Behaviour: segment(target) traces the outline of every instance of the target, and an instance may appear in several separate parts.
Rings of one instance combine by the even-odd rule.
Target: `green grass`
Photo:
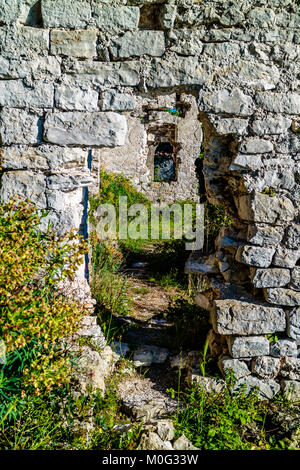
[[[299,406],[294,405],[279,397],[272,402],[263,402],[258,399],[255,391],[247,396],[242,392],[234,394],[231,391],[230,378],[224,391],[218,393],[212,392],[208,393],[201,385],[195,385],[189,390],[181,394],[185,404],[184,410],[179,410],[174,419],[177,438],[183,433],[198,449],[206,450],[281,450],[294,448],[289,438],[279,438],[276,433],[277,429],[270,422],[270,410],[275,407],[278,412],[289,412],[299,416]]]
[[[131,288],[131,291],[135,294],[145,295],[149,293],[150,293],[150,289],[145,287],[140,287],[142,288]]]

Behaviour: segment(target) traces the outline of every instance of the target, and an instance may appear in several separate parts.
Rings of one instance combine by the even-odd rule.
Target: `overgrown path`
[[[119,268],[111,273],[110,284],[119,287],[111,293],[115,300],[110,302],[113,311],[102,313],[100,305],[99,318],[104,324],[109,342],[114,349],[128,359],[135,367],[135,372],[123,380],[120,385],[120,394],[131,409],[138,406],[151,404],[151,409],[154,414],[158,404],[163,406],[165,412],[168,406],[171,412],[178,404],[171,397],[178,388],[179,381],[183,380],[177,368],[172,366],[179,354],[184,355],[193,349],[202,350],[207,330],[207,325],[198,337],[195,325],[199,316],[199,308],[194,305],[192,291],[188,277],[184,272],[184,262],[188,255],[187,251],[178,254],[179,243],[162,242],[156,243],[144,242],[136,246],[123,246],[124,259]]]

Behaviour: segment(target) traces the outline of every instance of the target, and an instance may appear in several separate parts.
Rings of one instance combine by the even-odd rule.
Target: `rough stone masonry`
[[[159,191],[170,200],[176,195],[195,197],[196,179],[191,170],[201,145],[203,123],[205,153],[203,167],[206,196],[210,202],[224,205],[233,222],[218,235],[215,253],[205,259],[194,259],[187,264],[187,271],[202,274],[206,280],[206,289],[197,293],[197,302],[211,311],[211,344],[224,345],[216,347],[222,372],[232,367],[240,384],[259,387],[262,397],[272,397],[281,387],[288,393],[300,393],[300,361],[298,349],[300,344],[300,189],[300,116],[299,75],[300,43],[300,8],[297,0],[114,0],[0,0],[0,130],[2,167],[1,198],[5,201],[15,193],[28,197],[40,208],[50,209],[48,220],[60,234],[74,226],[83,230],[86,223],[87,187],[96,188],[99,164],[123,172],[154,199]],[[166,183],[153,182],[153,164],[157,149],[162,143],[173,152],[174,179]],[[166,107],[178,109],[180,114],[174,116],[165,112]]]

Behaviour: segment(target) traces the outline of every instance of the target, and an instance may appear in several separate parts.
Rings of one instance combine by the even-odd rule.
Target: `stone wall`
[[[178,187],[178,195],[195,195],[193,164],[200,148],[201,132],[200,120],[204,126],[205,155],[203,169],[207,197],[210,202],[223,204],[232,218],[233,224],[221,233],[216,241],[216,253],[205,259],[191,258],[186,271],[205,274],[207,289],[197,294],[197,302],[211,311],[213,329],[210,334],[211,342],[222,356],[220,368],[233,367],[241,383],[258,385],[268,397],[278,392],[280,379],[283,387],[293,385],[299,389],[300,367],[297,349],[300,339],[299,233],[300,227],[299,157],[300,153],[299,131],[300,125],[299,67],[300,46],[299,7],[296,0],[201,1],[185,0],[63,0],[0,0],[0,131],[2,162],[1,199],[6,200],[14,193],[29,197],[41,208],[51,209],[48,218],[60,234],[74,226],[86,232],[87,187],[96,188],[99,163],[123,171],[153,199],[163,186],[162,194],[172,199]],[[182,181],[153,185],[149,161],[159,125],[165,127],[169,118],[173,143],[186,148],[181,157],[178,172],[182,171]],[[168,116],[162,109],[184,103],[184,112],[178,117]],[[265,335],[278,335],[278,340],[270,342]],[[177,130],[183,126],[182,140]]]

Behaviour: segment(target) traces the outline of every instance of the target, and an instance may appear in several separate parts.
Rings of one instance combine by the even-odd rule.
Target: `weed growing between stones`
[[[295,420],[299,417],[299,405],[292,404],[282,398],[278,398],[272,402],[261,402],[254,391],[247,396],[242,392],[235,394],[231,393],[232,379],[228,376],[225,388],[220,392],[208,392],[203,386],[194,384],[191,389],[181,393],[181,399],[185,402],[174,419],[176,438],[183,434],[197,447],[204,450],[272,450],[295,449],[299,448],[299,437],[297,441],[295,433],[296,429],[292,427],[281,434],[274,424],[276,414],[285,414]]]

